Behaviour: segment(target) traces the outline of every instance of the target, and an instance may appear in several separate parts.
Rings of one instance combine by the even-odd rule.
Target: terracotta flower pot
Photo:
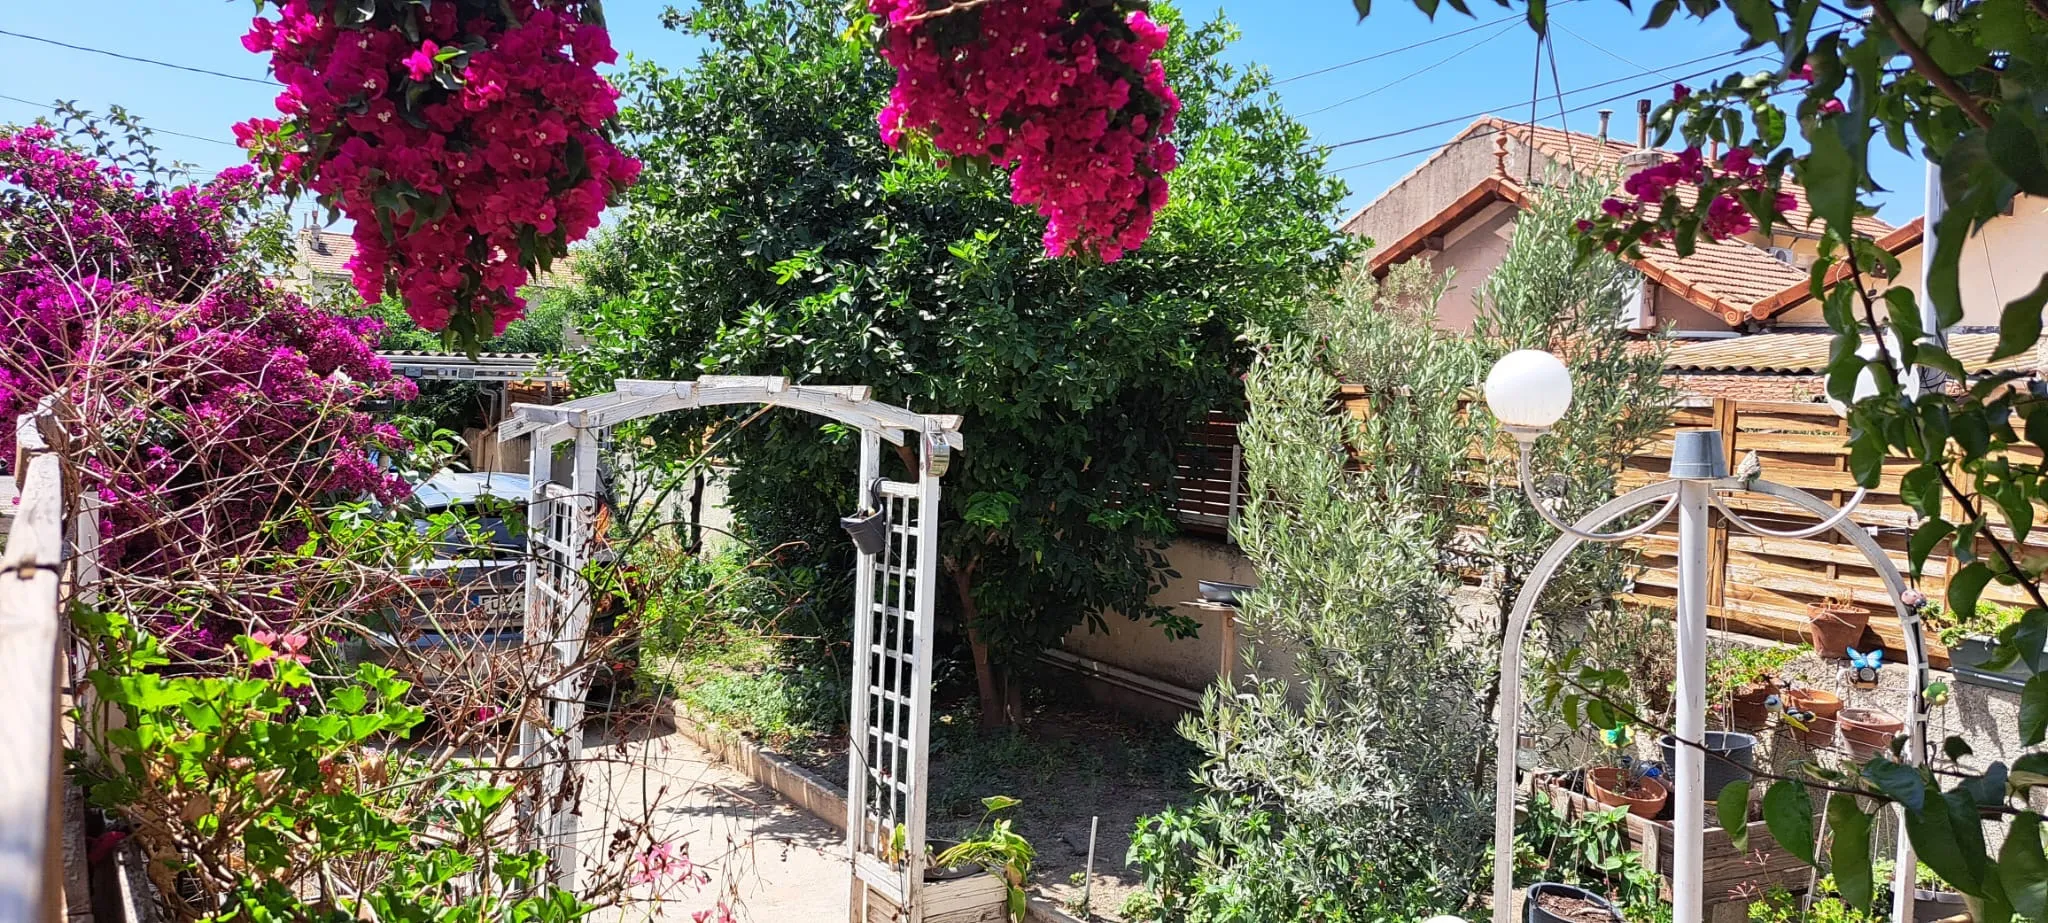
[[[1820,748],[1832,746],[1834,742],[1838,715],[1842,709],[1842,700],[1834,693],[1808,688],[1799,688],[1785,691],[1784,698],[1788,708],[1813,712],[1816,718],[1808,722],[1805,729],[1796,731],[1798,738],[1808,746]]]
[[[1867,759],[1888,751],[1890,743],[1904,728],[1903,719],[1878,709],[1860,708],[1845,708],[1840,711],[1839,718],[1842,736],[1848,744],[1851,754],[1858,759]]]
[[[1869,608],[1841,602],[1810,603],[1807,613],[1810,634],[1816,653],[1823,658],[1840,659],[1845,657],[1848,648],[1859,644],[1872,613]]]
[[[1741,688],[1731,698],[1731,723],[1736,729],[1750,731],[1761,729],[1768,722],[1769,712],[1767,701],[1773,691],[1772,685],[1758,682],[1749,684]]]
[[[1588,793],[1603,805],[1614,806],[1626,806],[1631,814],[1644,818],[1654,818],[1663,808],[1669,797],[1669,789],[1656,779],[1647,777],[1631,779],[1628,771],[1617,767],[1598,767],[1588,770],[1587,781]]]

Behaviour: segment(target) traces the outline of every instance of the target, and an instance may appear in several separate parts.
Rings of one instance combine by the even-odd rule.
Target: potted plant
[[[1590,767],[1586,775],[1586,793],[1601,804],[1613,807],[1627,807],[1631,815],[1647,819],[1654,818],[1664,807],[1668,800],[1670,790],[1660,780],[1648,774],[1646,765],[1624,759],[1612,765]]]
[[[1555,882],[1539,882],[1527,888],[1524,912],[1524,923],[1619,923],[1622,917],[1612,904],[1599,894],[1583,887]]]
[[[934,857],[933,864],[942,870],[968,866],[978,866],[1003,883],[1007,894],[1006,909],[1014,923],[1021,923],[1025,918],[1028,902],[1024,886],[1028,880],[1036,851],[1026,839],[1014,832],[1009,819],[993,819],[993,815],[1019,804],[1018,799],[998,794],[982,799],[985,812],[972,834]]]
[[[1711,658],[1708,667],[1708,697],[1711,702],[1724,703],[1730,728],[1746,731],[1760,730],[1768,723],[1771,710],[1771,698],[1779,694],[1784,683],[1778,676],[1793,660],[1810,648],[1767,645],[1734,644]]]
[[[1848,743],[1851,754],[1858,759],[1868,759],[1888,749],[1894,737],[1903,731],[1904,720],[1883,710],[1867,708],[1844,708],[1838,713],[1842,738]]]
[[[1935,921],[1947,919],[1966,912],[1963,895],[1955,891],[1923,862],[1917,866],[1914,900],[1914,920],[1919,921]]]
[[[1821,748],[1832,746],[1835,736],[1838,715],[1842,707],[1842,699],[1832,692],[1801,686],[1786,689],[1784,696],[1787,713],[1796,722],[1795,731],[1800,741],[1810,747]]]
[[[1847,599],[1831,597],[1822,602],[1809,604],[1807,610],[1809,629],[1815,651],[1824,658],[1840,660],[1844,657],[1848,648],[1859,643],[1871,616],[1871,610]]]
[[[2009,626],[2018,622],[2023,613],[2021,608],[1980,602],[1974,613],[1965,618],[1947,612],[1931,601],[1923,608],[1923,621],[1937,630],[1938,638],[1948,650],[1952,669],[1958,680],[1976,685],[2016,692],[2021,691],[2032,673],[2017,657],[2007,658],[1997,637]],[[1992,664],[2007,660],[2011,661],[1994,668]]]
[[[1730,782],[1752,777],[1749,769],[1753,767],[1757,738],[1749,733],[1726,731],[1707,731],[1702,742],[1705,751],[1703,798],[1711,803]],[[1677,783],[1678,743],[1672,735],[1663,735],[1659,741],[1664,765],[1670,767],[1674,791]]]

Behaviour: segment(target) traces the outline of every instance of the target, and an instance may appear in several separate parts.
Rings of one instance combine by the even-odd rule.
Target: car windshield
[[[524,534],[515,529],[513,524],[496,510],[486,511],[474,506],[467,505],[428,511],[435,514],[453,510],[461,519],[450,526],[433,544],[437,558],[507,558],[520,556],[526,545]],[[414,520],[414,526],[423,536],[433,525],[428,519]]]

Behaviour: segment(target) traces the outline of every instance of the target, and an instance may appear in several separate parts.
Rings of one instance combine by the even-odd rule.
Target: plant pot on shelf
[[[1904,728],[1903,719],[1878,709],[1860,708],[1843,708],[1839,714],[1840,731],[1854,758],[1865,760],[1888,751],[1891,742]]]
[[[1811,720],[1805,722],[1806,728],[1796,730],[1797,738],[1809,747],[1826,748],[1834,745],[1838,714],[1842,708],[1842,699],[1833,693],[1811,688],[1798,688],[1785,691],[1784,700],[1790,709],[1811,712],[1816,716]]]
[[[1826,602],[1809,604],[1807,611],[1810,635],[1816,654],[1825,659],[1844,659],[1848,648],[1859,645],[1872,613],[1870,609],[1847,602],[1832,600]]]
[[[1746,685],[1737,690],[1731,698],[1730,709],[1730,723],[1736,730],[1753,731],[1763,728],[1768,722],[1770,713],[1767,701],[1774,691],[1769,683],[1755,682]]]
[[[1926,923],[1953,918],[1968,911],[1961,893],[1951,891],[1915,888],[1914,920]]]
[[[1611,903],[1592,891],[1572,885],[1548,882],[1540,882],[1529,887],[1525,892],[1524,923],[1619,923],[1621,916]]]
[[[1996,638],[1983,635],[1971,635],[1963,638],[1949,649],[1952,670],[1960,682],[2013,692],[2021,692],[2032,674],[2023,659],[2017,658],[2003,670],[1991,670],[1984,666],[1999,652],[2000,644]]]
[[[1616,767],[1596,767],[1589,770],[1586,779],[1588,794],[1604,805],[1612,807],[1627,807],[1632,815],[1646,819],[1654,818],[1668,802],[1669,790],[1658,779],[1636,776],[1628,770]]]
[[[865,555],[879,554],[885,546],[889,527],[884,510],[877,509],[872,511],[841,518],[840,523],[843,529],[848,532],[859,552]]]
[[[1751,777],[1757,738],[1752,734],[1728,731],[1707,731],[1703,740],[1705,755],[1703,800],[1713,802],[1729,782]],[[1673,792],[1679,787],[1678,765],[1679,745],[1672,735],[1663,735],[1659,741],[1664,765],[1668,768]]]

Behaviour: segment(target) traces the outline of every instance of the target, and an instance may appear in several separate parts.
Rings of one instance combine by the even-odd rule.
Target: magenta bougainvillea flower
[[[1010,173],[1013,202],[1035,208],[1048,222],[1043,244],[1055,257],[1086,252],[1108,262],[1141,245],[1150,235],[1155,214],[1168,199],[1167,175],[1177,166],[1177,151],[1169,139],[1181,106],[1157,57],[1168,41],[1167,30],[1131,3],[1072,0],[1018,0],[933,10],[925,0],[871,0],[869,9],[885,19],[882,56],[898,70],[898,80],[879,119],[883,140],[898,147],[907,133],[922,133],[947,155],[985,159]]]
[[[0,276],[0,419],[11,421],[62,389],[85,447],[73,461],[83,489],[100,500],[101,559],[109,571],[138,576],[176,575],[198,558],[221,561],[293,540],[272,526],[299,505],[360,496],[395,502],[409,491],[377,458],[404,446],[396,430],[359,409],[364,400],[410,399],[417,391],[373,351],[382,324],[313,308],[239,262],[235,223],[262,192],[248,167],[225,171],[210,183],[169,188],[146,184],[65,146],[45,127],[0,133],[0,261],[11,268]],[[214,618],[163,612],[136,615],[185,650],[212,652],[251,626]],[[240,601],[244,614],[271,605],[283,620],[292,602],[283,597]],[[0,427],[0,454],[12,455],[16,437],[13,425]],[[294,657],[300,635],[286,632],[278,653]]]
[[[593,4],[578,0],[371,0],[367,3],[267,0],[276,18],[255,18],[243,45],[270,58],[272,72],[286,87],[276,100],[282,119],[254,119],[236,127],[237,138],[288,194],[310,189],[326,206],[354,220],[356,255],[349,266],[358,293],[368,302],[396,295],[415,320],[432,330],[450,329],[467,345],[495,335],[525,310],[517,290],[596,226],[600,211],[639,176],[640,164],[614,147],[603,128],[616,113],[616,92],[594,69],[617,58]]]

